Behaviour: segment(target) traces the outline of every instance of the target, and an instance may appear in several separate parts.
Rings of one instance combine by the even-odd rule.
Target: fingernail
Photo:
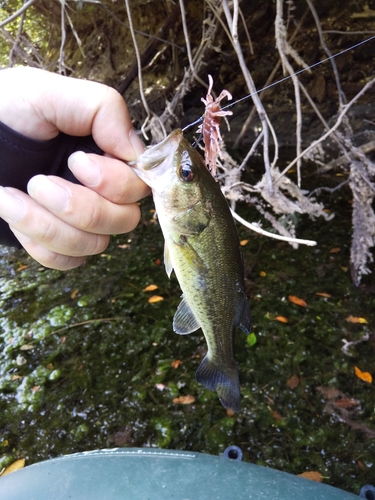
[[[68,159],[68,167],[77,178],[88,187],[93,187],[97,186],[100,182],[102,178],[102,174],[100,166],[90,159],[88,155],[81,151],[77,151],[71,155]]]
[[[145,147],[141,140],[136,133],[134,129],[132,129],[129,134],[129,140],[132,145],[134,150],[136,154],[136,158],[141,155],[144,151]]]
[[[26,208],[25,204],[22,199],[15,194],[11,189],[2,187],[0,185],[0,217],[10,223],[18,223],[24,216],[26,212]]]
[[[55,182],[50,178],[43,175],[35,175],[29,182],[27,188],[30,195],[37,201],[41,202],[41,204],[52,211],[61,212],[65,210],[68,206],[70,201],[71,195],[70,191],[66,188]]]

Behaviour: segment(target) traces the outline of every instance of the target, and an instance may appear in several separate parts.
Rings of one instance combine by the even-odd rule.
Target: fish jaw
[[[181,129],[178,129],[173,132],[165,139],[160,143],[145,150],[132,165],[132,166],[139,177],[154,190],[157,190],[159,185],[163,182],[164,175],[168,173],[172,168],[174,155],[178,148],[183,137]]]

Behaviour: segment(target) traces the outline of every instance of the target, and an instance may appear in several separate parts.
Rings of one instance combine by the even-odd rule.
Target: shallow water
[[[245,460],[298,474],[308,470],[320,471],[326,483],[357,493],[363,484],[374,483],[375,431],[374,385],[355,377],[354,366],[370,373],[375,365],[374,315],[375,303],[375,274],[367,276],[359,288],[352,286],[349,269],[350,229],[350,193],[344,191],[327,201],[336,216],[330,223],[301,217],[298,228],[298,237],[318,240],[318,246],[292,249],[288,244],[270,240],[239,227],[240,238],[251,240],[243,248],[248,289],[254,323],[250,342],[240,331],[236,340],[242,392],[242,410],[232,417],[227,415],[216,395],[195,382],[194,374],[206,350],[201,332],[179,337],[172,330],[172,318],[179,301],[180,292],[176,279],[168,280],[162,265],[163,243],[158,223],[153,220],[150,199],[142,203],[143,222],[133,233],[113,239],[105,254],[87,259],[85,266],[67,273],[43,269],[23,252],[1,250],[0,352],[0,468],[23,456],[28,464],[59,455],[97,448],[121,446],[150,446],[190,450],[219,454],[230,444],[242,447]],[[342,351],[343,339],[354,342],[367,333],[372,334],[369,340],[351,347],[349,356]],[[182,395],[193,395],[196,401],[186,405],[173,404],[173,399]],[[241,207],[239,212],[250,220],[259,220],[257,213],[248,207]],[[297,306],[288,300],[289,294],[304,299],[308,307]],[[367,319],[368,323],[351,323],[346,320],[350,316]],[[153,293],[165,299],[153,304],[147,302]],[[159,287],[155,292],[143,292],[144,287],[153,283]],[[277,321],[276,316],[288,318],[288,324]],[[177,359],[183,362],[175,368],[170,364]]]

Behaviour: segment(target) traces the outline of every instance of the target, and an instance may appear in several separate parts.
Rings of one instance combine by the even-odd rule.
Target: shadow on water
[[[215,395],[195,382],[194,374],[205,351],[203,335],[176,336],[172,330],[172,318],[179,301],[180,292],[176,279],[168,280],[162,265],[163,241],[157,222],[152,220],[151,201],[142,202],[143,222],[132,234],[114,238],[106,253],[89,259],[83,267],[65,273],[42,268],[24,253],[3,249],[1,254],[0,351],[0,468],[23,456],[29,463],[68,453],[105,447],[138,446],[165,447],[219,454],[230,444],[241,446],[245,460],[298,474],[307,470],[320,471],[327,483],[358,493],[360,486],[373,481],[375,449],[374,385],[361,380],[354,373],[354,366],[370,373],[375,365],[374,307],[375,275],[366,276],[361,286],[355,289],[350,280],[349,261],[351,218],[349,191],[342,191],[324,200],[336,216],[331,222],[299,218],[298,237],[318,240],[318,246],[294,250],[286,243],[268,240],[239,227],[240,238],[250,240],[243,248],[248,289],[254,324],[250,342],[241,332],[236,339],[242,389],[242,410],[234,416],[228,416]],[[355,341],[368,333],[370,340],[353,345],[346,355],[342,350],[343,340]],[[240,214],[251,220],[260,219],[254,208],[239,207]],[[194,403],[183,405],[174,403],[173,398],[185,395],[195,396]],[[307,307],[298,306],[289,301],[290,294],[306,300]],[[352,323],[346,320],[349,316],[366,319],[368,323]],[[152,293],[165,299],[155,303],[147,302]],[[149,284],[159,285],[154,292],[142,291]],[[289,321],[283,324],[277,317],[284,317]]]

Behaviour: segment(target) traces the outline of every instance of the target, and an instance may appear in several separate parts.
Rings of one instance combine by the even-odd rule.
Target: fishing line
[[[322,60],[306,68],[303,68],[291,75],[288,75],[279,80],[268,85],[233,102],[221,108],[222,110],[226,110],[239,103],[253,96],[254,95],[264,91],[289,79],[322,64],[343,54],[375,39],[375,35],[367,39],[363,40],[352,46]],[[203,115],[192,123],[186,126],[182,130],[183,132],[189,128],[202,122],[205,115]]]

